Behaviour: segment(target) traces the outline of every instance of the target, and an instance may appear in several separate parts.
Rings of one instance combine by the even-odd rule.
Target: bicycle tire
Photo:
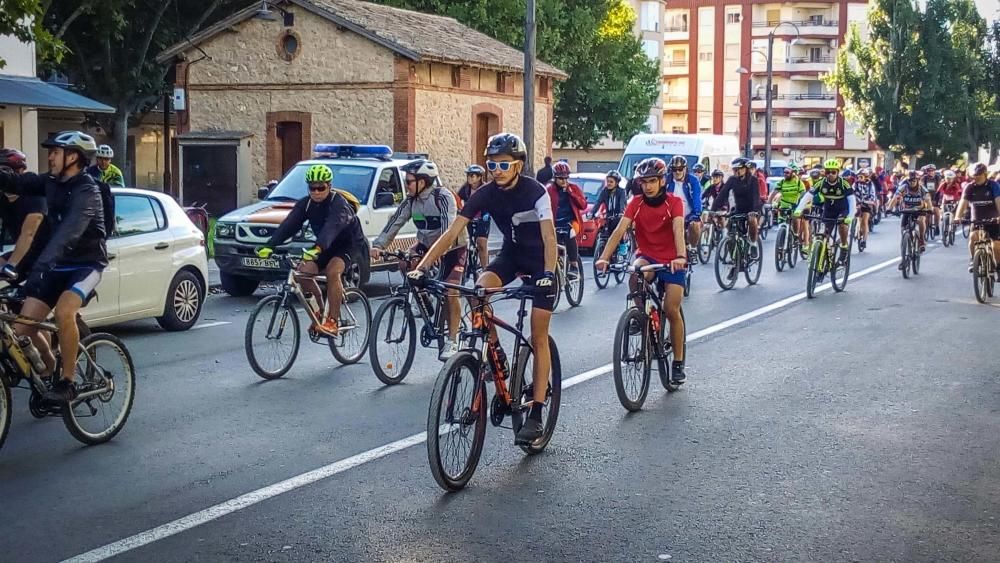
[[[549,335],[549,343],[551,363],[550,375],[549,402],[545,410],[542,436],[529,445],[520,445],[521,450],[530,455],[534,455],[543,452],[551,440],[556,426],[560,409],[561,397],[561,363],[556,344],[553,338]],[[532,387],[523,385],[524,381],[524,374],[532,353],[520,355],[515,373],[522,383],[521,396],[526,397],[532,393]],[[515,436],[523,424],[523,415],[521,411],[515,409],[512,413],[512,426]]]
[[[972,273],[973,279],[974,293],[977,301],[982,304],[987,303],[988,299],[988,261],[987,263],[985,252],[977,249],[974,254],[973,261],[973,269]]]
[[[563,289],[561,264],[557,264],[556,270],[553,282],[555,286],[552,288],[553,294],[553,302],[552,311],[554,312],[558,307],[562,298]]]
[[[77,358],[77,374],[83,381],[77,380],[78,388],[82,394],[87,390],[87,382],[96,380],[99,368],[105,377],[110,376],[111,385],[110,390],[84,401],[75,401],[68,405],[63,405],[62,412],[63,420],[67,429],[74,438],[87,445],[94,445],[104,443],[112,439],[122,430],[130,415],[135,396],[135,372],[133,360],[126,346],[119,338],[107,333],[94,333],[80,341],[80,352]],[[96,418],[95,402],[99,407],[110,403],[119,394],[125,395],[120,411],[113,418],[112,422],[100,431],[94,432],[84,428],[83,419]],[[110,372],[106,362],[101,362],[96,350],[101,343],[110,346],[122,362],[123,373]],[[91,412],[89,416],[81,416],[81,411],[85,403]],[[85,358],[85,364],[81,370],[79,364],[81,357]],[[108,420],[107,415],[101,419]]]
[[[686,297],[690,295],[692,282],[692,271],[693,273],[692,265],[689,265],[685,271],[685,275],[683,295]]]
[[[952,244],[949,240],[949,235],[951,224],[951,222],[949,214],[945,214],[945,215],[942,219],[942,242],[943,246],[948,247]]]
[[[711,252],[713,247],[713,241],[715,225],[710,221],[703,229],[699,238],[698,249],[697,248],[698,259],[701,264],[707,264],[711,256]]]
[[[369,301],[363,292],[355,288],[345,288],[344,297],[344,302],[342,306],[340,327],[342,332],[335,337],[328,337],[327,341],[329,349],[336,360],[343,365],[355,364],[365,356],[369,344],[372,315]],[[354,316],[354,329],[343,332],[345,325],[343,321],[345,307],[349,308]],[[344,352],[348,341],[351,345],[352,352]],[[358,317],[357,312],[363,313],[364,319]],[[363,328],[363,336],[356,335]]]
[[[910,237],[909,233],[904,232],[901,241],[901,250],[900,250],[902,265],[903,266],[901,271],[904,279],[909,279],[910,275],[911,260],[910,255],[912,251]]]
[[[429,463],[433,477],[440,487],[446,491],[458,491],[465,487],[477,468],[485,439],[487,415],[485,385],[480,375],[481,363],[474,353],[467,351],[460,351],[445,363],[436,379],[429,406],[427,424],[427,449]],[[458,424],[465,435],[471,432],[472,442],[461,469],[452,476],[444,466],[441,449],[443,435],[451,435],[453,431],[446,432],[442,430],[442,407],[454,406],[457,386],[461,384],[463,376],[472,386],[468,404],[457,423],[452,419],[451,424]],[[455,414],[446,413],[446,418]]]
[[[606,247],[606,240],[602,238],[596,243],[594,253],[594,258],[592,266],[595,284],[599,290],[606,288],[610,280],[611,272],[607,270],[603,272],[599,271],[597,267],[597,263]],[[613,256],[611,261],[615,261]]]
[[[681,385],[673,384],[671,376],[672,364],[672,360],[674,356],[674,347],[670,339],[668,318],[661,318],[661,324],[658,337],[659,351],[656,355],[658,372],[661,384],[665,390],[671,393],[679,389]],[[684,338],[686,344],[686,319],[684,315],[683,307],[681,307],[681,317],[684,324]]]
[[[736,260],[734,255],[736,251],[736,241],[734,237],[727,236],[720,244],[717,250],[715,260],[715,275],[717,282],[721,289],[726,290],[732,289],[735,285],[738,276]],[[732,275],[726,274],[725,279],[721,270],[721,266],[734,271]]]
[[[968,239],[970,235],[971,230],[971,226],[968,222],[964,222],[962,228],[963,238]]]
[[[789,233],[787,245],[786,256],[787,264],[790,269],[794,269],[796,266],[802,249],[801,242],[799,238],[799,234],[789,229]]]
[[[831,274],[831,283],[835,293],[843,292],[846,288],[849,279],[851,262],[851,254],[849,248],[846,260],[842,263],[836,259],[832,261]],[[838,271],[843,275],[842,279],[838,281]]]
[[[301,341],[301,330],[295,309],[290,303],[286,303],[284,295],[276,294],[263,298],[255,307],[248,318],[245,334],[245,353],[252,369],[261,378],[270,380],[280,378],[290,370],[298,354]],[[257,355],[253,334],[259,316],[269,305],[274,307],[273,313],[261,320],[266,324],[265,340],[271,340],[269,334],[279,313],[283,311],[284,315],[280,322],[278,339],[285,330],[285,325],[290,319],[292,331],[291,348],[287,360],[274,370],[263,367]]]
[[[373,318],[369,346],[369,359],[375,375],[383,385],[394,385],[402,382],[411,368],[416,348],[416,327],[415,318],[403,295],[387,299],[381,305]],[[401,363],[398,353],[392,353],[396,349],[391,346],[389,340],[397,340],[396,326],[399,325],[398,342],[406,347]],[[381,352],[379,346],[383,341],[383,328],[385,329],[384,340],[387,345],[387,349]],[[386,320],[386,327],[381,325]]]
[[[0,375],[0,449],[2,449],[11,425],[12,403],[12,399],[10,389],[3,375]]]
[[[774,254],[775,258],[775,267],[777,272],[782,272],[784,269],[786,261],[785,254],[787,251],[787,243],[788,229],[787,224],[781,224],[778,228],[775,241],[775,250]]]
[[[807,271],[807,283],[806,288],[807,298],[811,299],[815,297],[816,291],[816,277],[819,272],[818,270],[820,266],[819,257],[821,249],[824,243],[819,239],[813,242],[810,254],[809,265]]]
[[[571,276],[571,269],[567,269],[566,275],[567,277],[567,282],[564,289],[566,294],[567,301],[571,307],[578,307],[582,302],[584,291],[584,282],[585,278],[582,260],[578,259],[576,262],[576,272],[577,278],[574,283],[569,280],[569,276]]]
[[[748,242],[748,244],[756,244],[758,252],[757,253],[758,258],[756,260],[751,259],[749,255],[744,258],[745,262],[744,277],[748,284],[749,285],[756,285],[759,280],[762,271],[763,257],[764,252],[762,239],[759,236],[756,243]],[[756,269],[756,274],[751,274],[751,270]]]
[[[916,241],[916,236],[911,242],[911,265],[912,271],[914,275],[919,275],[919,271],[921,258],[921,253],[919,247],[919,245]]]
[[[613,374],[616,393],[622,406],[629,412],[635,412],[641,409],[648,393],[651,374],[651,365],[649,349],[649,344],[653,339],[649,333],[648,322],[644,322],[642,314],[635,307],[629,307],[620,318],[615,331],[613,355]],[[638,385],[630,385],[631,381],[626,381],[627,374],[625,368],[637,363],[641,363],[636,371]],[[631,347],[632,339],[638,335],[638,349],[634,356],[637,361],[632,361],[633,357]],[[631,326],[639,326],[639,335],[630,334]],[[630,389],[635,389],[634,395],[630,393]]]

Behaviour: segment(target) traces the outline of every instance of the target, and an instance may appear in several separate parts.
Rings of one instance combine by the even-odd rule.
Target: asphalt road
[[[117,327],[137,361],[137,398],[125,430],[110,444],[85,449],[71,438],[57,419],[37,421],[28,415],[26,392],[15,391],[14,425],[0,456],[0,497],[7,521],[0,537],[0,561],[55,561],[83,554],[129,561],[500,561],[1000,561],[1000,432],[1000,376],[994,338],[998,309],[974,303],[964,248],[930,248],[918,277],[904,281],[896,270],[897,224],[890,220],[873,238],[868,252],[854,257],[855,278],[843,295],[825,291],[812,301],[803,298],[805,267],[778,274],[768,262],[759,285],[720,293],[709,266],[696,270],[693,294],[684,303],[691,342],[688,355],[689,384],[668,397],[655,384],[643,412],[629,416],[618,403],[608,371],[614,325],[624,306],[625,288],[587,289],[582,308],[569,310],[564,301],[552,322],[567,385],[557,431],[546,453],[528,459],[513,445],[510,431],[491,428],[478,471],[466,491],[444,495],[432,480],[422,439],[431,388],[439,366],[430,350],[419,350],[414,369],[401,386],[382,388],[367,363],[339,368],[325,347],[305,343],[294,370],[282,380],[264,382],[251,373],[243,349],[243,326],[256,299],[211,298],[198,329],[182,334],[165,334],[151,320]]]

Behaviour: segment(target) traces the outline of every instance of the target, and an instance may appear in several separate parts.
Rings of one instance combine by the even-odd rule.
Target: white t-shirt
[[[690,204],[686,195],[684,188],[684,182],[673,180],[671,189],[671,193],[682,200],[684,212],[684,217],[688,217],[691,212]]]

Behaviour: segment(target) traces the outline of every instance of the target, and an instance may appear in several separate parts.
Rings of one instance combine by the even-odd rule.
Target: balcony
[[[664,27],[663,39],[665,42],[678,41],[687,41],[689,38],[689,26],[685,24],[680,26],[670,25]]]
[[[812,36],[836,38],[839,34],[839,22],[828,20],[806,20],[804,21],[794,21],[788,22],[796,25],[799,29],[799,35],[806,37]],[[752,37],[765,37],[769,34],[771,30],[781,22],[777,21],[756,21],[752,23]],[[777,32],[782,35],[789,34],[794,35],[794,30],[789,26],[784,26]]]
[[[688,76],[688,60],[664,60],[662,64],[664,75],[673,76]]]
[[[687,110],[689,105],[687,96],[669,95],[663,95],[663,111],[682,111]]]
[[[791,57],[785,60],[781,60],[776,57],[773,63],[773,71],[793,73],[800,72],[827,72],[832,71],[835,58],[830,56],[818,56],[816,57]],[[758,61],[764,57],[756,57],[752,69],[753,73],[761,75],[766,74],[767,69],[766,62]]]
[[[772,146],[777,147],[786,147],[813,146],[832,147],[836,145],[837,139],[835,131],[783,131],[781,132],[772,132]],[[754,136],[752,142],[753,146],[765,146],[765,141],[763,134],[763,123],[754,123]]]
[[[800,94],[772,95],[772,107],[776,109],[796,109],[819,110],[831,111],[836,109],[836,95],[831,93],[814,94],[802,93]],[[762,110],[766,108],[766,98],[762,95],[755,95],[752,100],[752,108],[756,110]]]

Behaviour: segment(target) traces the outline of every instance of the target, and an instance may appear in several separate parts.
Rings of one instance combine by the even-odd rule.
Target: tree
[[[214,18],[228,14],[246,4],[245,0],[84,0],[76,3],[56,1],[50,4],[44,18],[44,25],[51,33],[60,35],[68,48],[70,54],[56,67],[86,94],[115,108],[115,113],[109,116],[99,115],[94,118],[111,136],[116,154],[125,157],[127,136],[130,118],[145,113],[158,102],[168,87],[166,79],[171,66],[156,63],[154,56],[163,49],[199,31]]]
[[[656,99],[661,78],[658,65],[643,54],[640,41],[631,33],[636,14],[624,0],[537,0],[537,57],[567,72],[571,77],[555,87],[554,134],[556,142],[578,148],[590,148],[608,134],[617,139],[627,139],[644,128],[649,111]],[[373,0],[379,3],[452,17],[470,27],[518,49],[523,48],[525,0]]]
[[[983,87],[986,91],[994,93],[990,110],[994,116],[1000,116],[1000,95],[995,95],[1000,92],[1000,21],[993,21],[987,33],[984,48],[984,61],[986,70]],[[989,140],[990,150],[990,161],[995,162],[1000,152],[1000,131],[994,130]]]
[[[25,43],[34,41],[38,57],[43,60],[60,60],[64,52],[64,48],[62,42],[44,27],[42,18],[51,0],[44,2],[40,0],[0,0],[0,36],[6,35],[15,37]],[[0,56],[0,70],[6,66],[6,61]]]

